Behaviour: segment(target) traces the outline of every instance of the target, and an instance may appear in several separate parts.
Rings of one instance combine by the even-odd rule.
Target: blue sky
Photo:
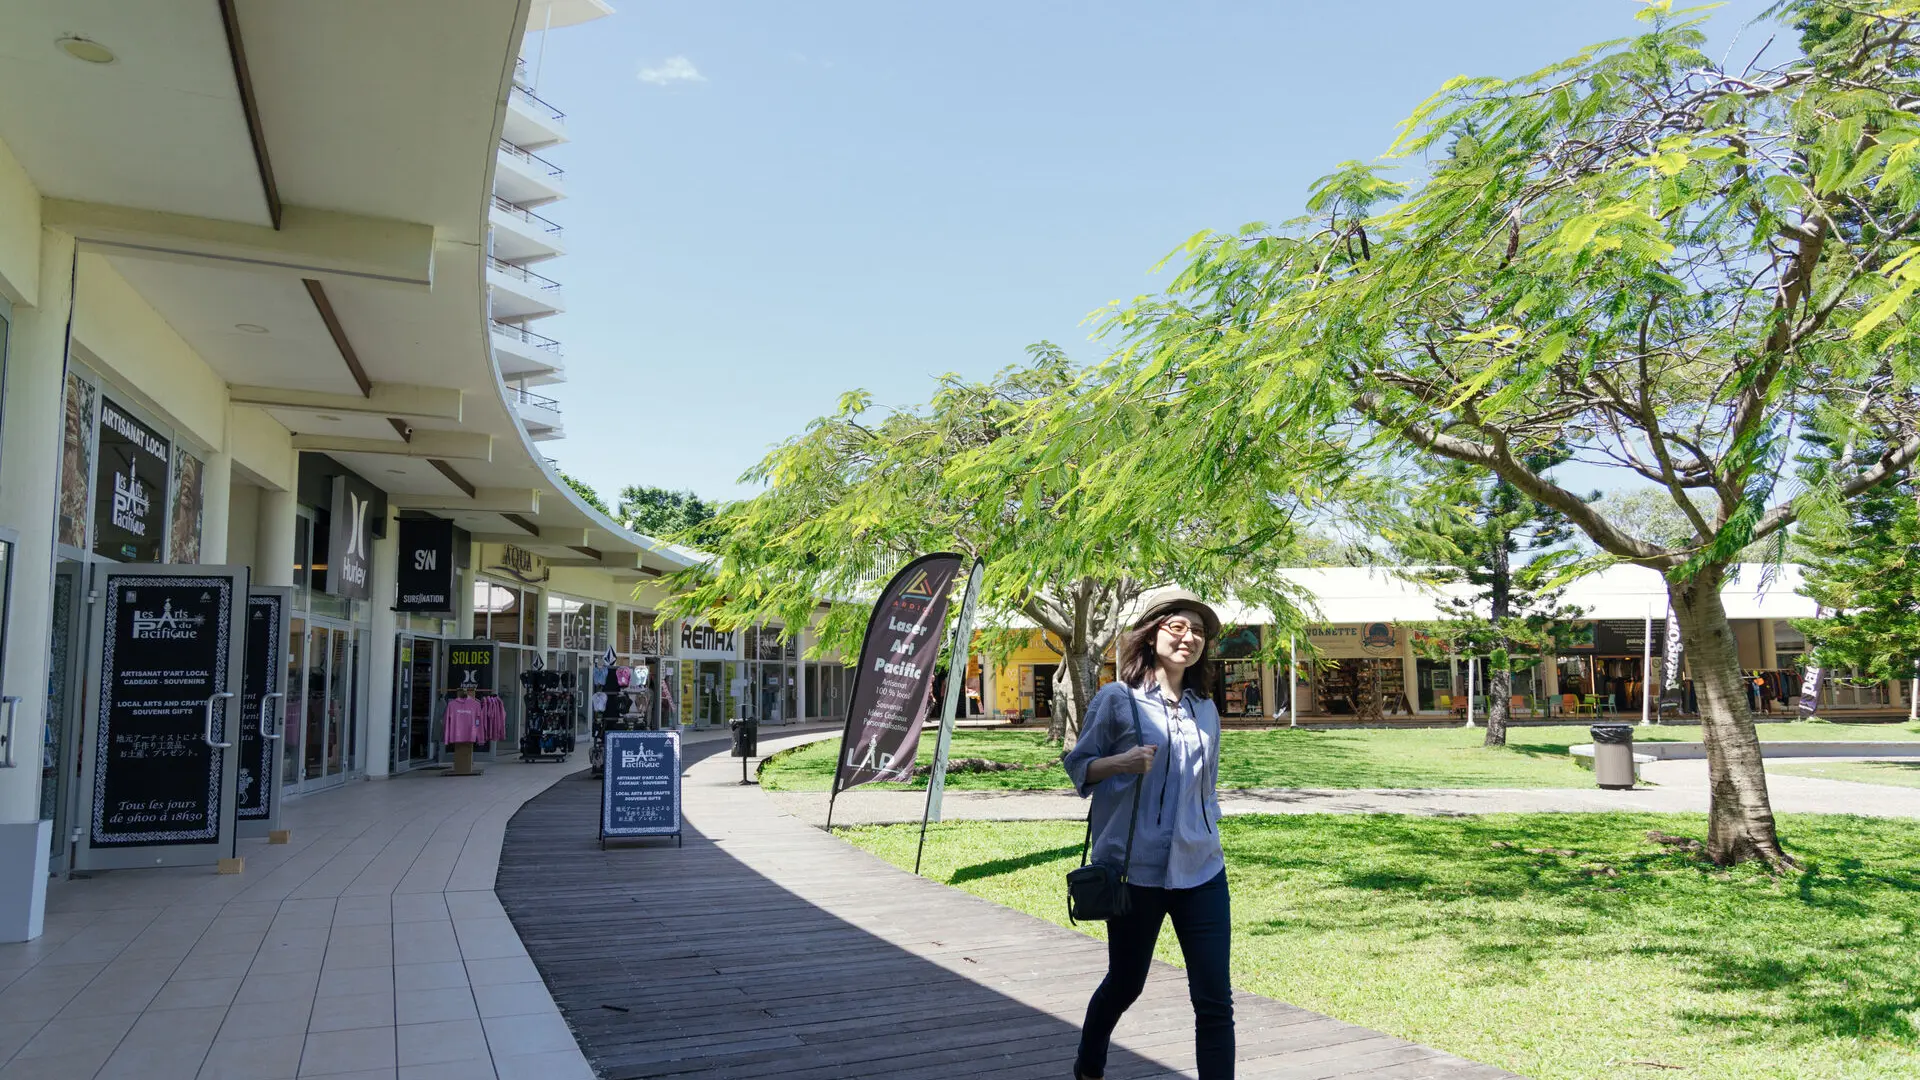
[[[1087,362],[1101,355],[1082,318],[1101,305],[1158,288],[1151,266],[1193,232],[1297,214],[1309,183],[1344,159],[1373,159],[1391,143],[1397,122],[1444,80],[1458,74],[1516,75],[1637,27],[1634,0],[1502,0],[1341,3],[1166,0],[933,3],[764,0],[615,3],[616,16],[547,35],[538,92],[566,112],[573,142],[548,154],[568,170],[569,198],[552,212],[565,227],[569,254],[549,268],[567,287],[569,311],[538,327],[566,342],[570,382],[550,391],[563,402],[568,437],[545,450],[608,497],[628,482],[691,489],[707,498],[750,495],[735,479],[769,449],[859,386],[890,405],[925,401],[939,372],[979,377],[1021,360],[1027,343],[1049,338]],[[1735,0],[1713,17],[1714,51],[1745,57],[1765,41],[1763,28],[1744,28],[1766,3]]]

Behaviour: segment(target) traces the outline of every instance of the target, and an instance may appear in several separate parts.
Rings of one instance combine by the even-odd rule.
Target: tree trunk
[[[1684,584],[1668,583],[1671,606],[1677,619],[1700,706],[1703,738],[1707,755],[1711,798],[1707,853],[1715,864],[1725,866],[1752,859],[1765,862],[1773,870],[1797,865],[1780,847],[1770,803],[1760,747],[1739,664],[1736,645],[1720,595],[1726,566],[1708,566]]]
[[[1490,663],[1488,674],[1488,684],[1489,697],[1484,746],[1504,746],[1511,709],[1512,675],[1510,667],[1493,668]]]
[[[1488,658],[1488,708],[1483,746],[1504,746],[1510,714],[1512,688],[1510,647],[1502,638],[1504,625],[1511,612],[1512,598],[1512,579],[1509,549],[1510,535],[1500,531],[1494,538],[1492,558],[1490,621],[1495,635],[1495,644]]]
[[[1066,642],[1066,653],[1056,674],[1055,716],[1062,719],[1061,740],[1068,744],[1077,740],[1086,707],[1099,687],[1100,650],[1083,639]]]

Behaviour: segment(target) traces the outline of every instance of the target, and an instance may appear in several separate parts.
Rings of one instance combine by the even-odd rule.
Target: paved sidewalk
[[[50,884],[45,936],[0,950],[0,1079],[278,1080],[305,1077],[587,1080],[593,1076],[493,893],[502,833],[522,803],[586,762],[583,750],[572,765],[496,763],[475,779],[419,772],[290,800],[284,813],[292,844],[241,841],[246,873],[222,878],[211,867],[120,871]]]
[[[654,841],[597,847],[598,783],[562,781],[524,806],[509,826],[497,889],[504,904],[600,1076],[610,1080],[662,1077],[696,1080],[990,1077],[999,1080],[1067,1077],[1087,999],[1105,971],[1105,946],[1092,938],[909,874],[777,811],[762,791],[738,785],[738,763],[718,747],[694,747],[684,781],[685,847]],[[1495,1080],[1512,1074],[1251,994],[1235,994],[1240,1076],[1249,1080]],[[1107,1075],[1115,1080],[1192,1074],[1193,1019],[1182,971],[1156,962],[1145,993],[1121,1023]],[[771,735],[760,744],[769,753],[798,740]]]
[[[1653,784],[1628,791],[1606,791],[1593,787],[1556,789],[1229,789],[1220,793],[1223,814],[1391,813],[1442,816],[1494,813],[1591,812],[1707,812],[1709,802],[1705,761],[1672,761],[1643,764],[1641,776]],[[1770,771],[1768,789],[1777,813],[1844,813],[1880,817],[1920,818],[1920,789],[1791,776]],[[1088,803],[1067,791],[948,791],[943,800],[944,820],[1055,820],[1084,818]],[[842,793],[832,811],[835,825],[919,822],[924,811],[925,792],[868,788]],[[781,810],[815,827],[825,826],[828,809],[827,792],[767,792],[768,798]],[[1793,760],[1841,761],[1854,759],[1822,758]]]

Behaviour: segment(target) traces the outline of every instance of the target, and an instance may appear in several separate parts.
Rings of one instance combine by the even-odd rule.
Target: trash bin
[[[1598,787],[1605,789],[1631,789],[1635,783],[1635,769],[1633,743],[1633,728],[1627,724],[1602,724],[1590,726],[1594,747],[1594,768]]]
[[[749,758],[756,756],[757,750],[757,736],[758,720],[750,718],[731,720],[732,738],[732,747],[731,756]]]

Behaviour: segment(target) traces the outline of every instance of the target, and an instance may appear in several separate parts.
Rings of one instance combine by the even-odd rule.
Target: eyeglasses
[[[1160,629],[1166,632],[1176,639],[1182,638],[1190,633],[1196,638],[1204,640],[1206,636],[1204,627],[1185,618],[1175,617],[1163,621],[1160,625]]]

